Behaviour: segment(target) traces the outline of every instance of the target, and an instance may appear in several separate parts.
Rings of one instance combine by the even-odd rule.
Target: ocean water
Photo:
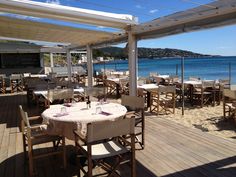
[[[194,76],[198,77],[202,79],[228,79],[231,72],[231,83],[236,85],[236,56],[234,57],[220,57],[198,58],[184,58],[185,79],[188,79],[189,76]],[[142,76],[145,77],[149,76],[149,72],[156,72],[160,74],[164,74],[177,75],[181,76],[181,58],[156,59],[152,59],[138,58],[138,76]],[[124,71],[128,70],[128,60],[116,60],[115,61],[111,61],[104,64],[94,64],[94,71],[101,71],[101,68],[110,69],[114,69],[118,71]],[[228,69],[231,68],[231,71]],[[231,67],[228,66],[231,65]]]

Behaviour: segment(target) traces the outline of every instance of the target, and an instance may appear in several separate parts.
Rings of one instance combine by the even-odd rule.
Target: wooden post
[[[93,58],[92,54],[92,50],[91,46],[87,45],[87,65],[88,79],[88,86],[89,88],[93,86],[93,69],[92,56]]]
[[[50,65],[52,69],[54,66],[53,54],[54,53],[50,52]]]
[[[229,86],[231,86],[231,62],[229,62]]]
[[[176,64],[176,74],[178,77],[178,64]]]
[[[184,115],[184,57],[182,57],[181,62],[181,77],[182,91],[182,115]]]
[[[72,75],[72,71],[71,58],[70,50],[68,49],[66,50],[67,58],[67,63],[68,77],[68,81],[71,82]]]
[[[134,96],[138,95],[137,94],[137,41],[135,35],[132,34],[131,31],[128,31],[128,57],[129,71],[130,75],[129,82],[129,95]]]

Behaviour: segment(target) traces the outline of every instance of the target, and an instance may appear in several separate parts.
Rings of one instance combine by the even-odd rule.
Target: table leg
[[[116,83],[116,97],[117,99],[120,98],[120,90],[119,92],[120,88],[120,85]]]

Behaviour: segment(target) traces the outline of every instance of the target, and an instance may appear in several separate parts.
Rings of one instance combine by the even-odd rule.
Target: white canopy
[[[45,18],[57,19],[59,20],[75,22],[95,25],[100,26],[104,26],[116,28],[120,28],[125,29],[128,25],[132,25],[137,24],[137,19],[131,15],[123,14],[117,14],[98,11],[78,8],[53,4],[37,2],[33,1],[11,0],[0,0],[0,11],[4,12],[24,15]]]
[[[10,0],[0,0],[0,11],[11,13],[15,13],[32,16],[80,22],[89,24],[109,26],[114,28],[118,27],[128,30],[127,25],[132,25],[131,30],[132,34],[136,35],[137,39],[148,39],[162,37],[169,35],[204,29],[226,25],[235,24],[236,22],[236,0],[223,0],[217,1],[181,12],[176,13],[171,15],[159,18],[149,22],[137,25],[133,17],[129,15],[122,15],[88,10],[51,4],[30,1]],[[34,40],[52,42],[67,43],[71,45],[71,48],[79,48],[87,46],[85,45],[96,46],[101,46],[101,45],[127,41],[127,33],[123,32],[118,33],[104,32],[78,28],[50,24],[25,20],[11,18],[9,17],[0,17],[0,36],[5,37],[18,38],[24,40]]]
[[[0,16],[0,36],[3,37],[23,39],[27,40],[42,41],[52,42],[59,43],[66,43],[71,45],[80,46],[85,46],[88,44],[92,44],[105,41],[111,41],[115,39],[120,36],[120,34],[89,30],[63,26],[44,23],[30,21],[12,18],[8,17]]]

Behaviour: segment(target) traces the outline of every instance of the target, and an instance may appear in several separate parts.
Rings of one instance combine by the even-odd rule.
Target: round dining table
[[[87,128],[87,124],[90,123],[100,121],[113,121],[119,118],[121,118],[125,115],[127,111],[126,107],[122,106],[121,104],[115,103],[107,103],[95,102],[91,102],[89,107],[86,102],[80,102],[76,103],[68,103],[64,104],[50,105],[50,108],[46,109],[42,114],[43,121],[47,124],[47,131],[49,134],[65,136],[67,138],[74,141],[74,136],[73,131],[76,130],[82,135],[80,136],[86,136]]]

